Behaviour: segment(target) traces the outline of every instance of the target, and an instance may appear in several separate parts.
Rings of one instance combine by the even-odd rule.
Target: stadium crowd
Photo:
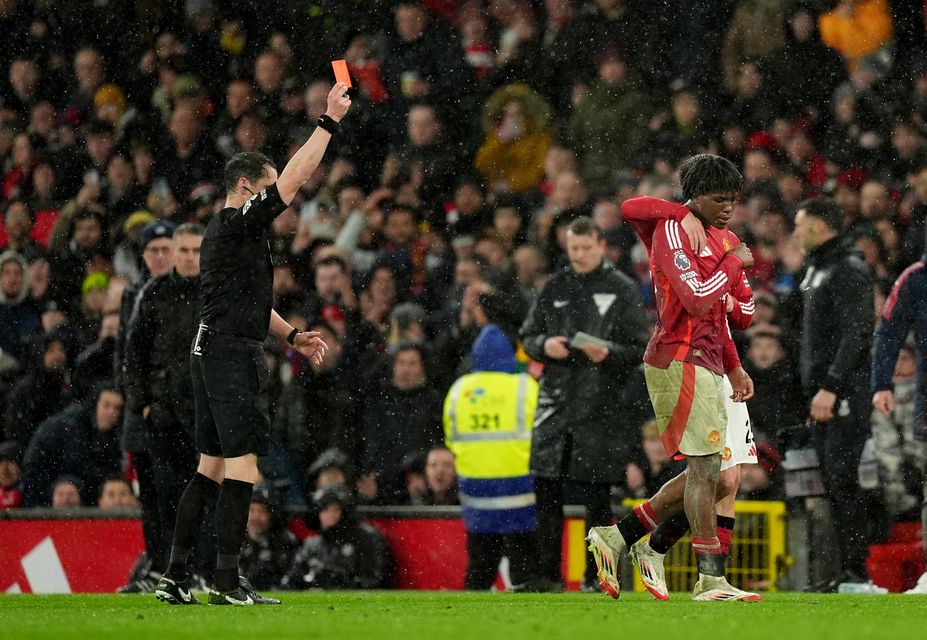
[[[754,326],[734,336],[757,393],[748,404],[761,464],[744,472],[742,495],[756,499],[785,499],[783,462],[809,412],[797,357],[802,336],[801,283],[808,267],[793,231],[797,203],[807,198],[831,197],[843,210],[842,236],[860,251],[875,285],[872,317],[877,322],[894,281],[924,253],[927,228],[927,58],[924,3],[901,0],[705,0],[401,0],[366,3],[327,2],[7,2],[0,3],[0,69],[8,70],[0,85],[0,408],[0,507],[133,504],[115,478],[136,479],[133,459],[146,442],[126,444],[125,415],[143,408],[131,379],[152,373],[125,371],[124,334],[133,330],[123,291],[173,269],[175,226],[206,222],[224,203],[223,163],[238,151],[263,151],[281,167],[313,130],[332,85],[330,60],[346,58],[355,85],[352,109],[319,169],[273,226],[274,306],[293,326],[320,331],[330,348],[323,364],[308,361],[286,344],[267,341],[274,451],[260,465],[273,493],[254,500],[248,545],[281,533],[267,514],[280,507],[336,506],[351,520],[355,504],[456,504],[452,456],[444,447],[441,403],[455,379],[468,371],[471,346],[485,326],[497,325],[516,346],[528,312],[550,275],[567,265],[563,241],[574,219],[589,215],[603,232],[609,260],[637,283],[651,324],[655,318],[646,252],[620,214],[620,204],[636,194],[679,200],[678,165],[693,154],[707,151],[732,159],[747,180],[729,226],[752,250],[756,262],[747,274],[756,294]],[[896,407],[889,417],[874,414],[876,482],[870,493],[886,521],[919,517],[923,445],[911,437],[915,347],[907,346],[896,366]],[[641,372],[626,375],[627,412],[611,417],[611,438],[625,443],[612,499],[650,496],[680,468],[661,451]],[[289,584],[365,586],[378,577],[346,583],[339,574],[315,578],[293,569]],[[280,575],[258,586],[275,586],[293,562],[276,558]],[[542,368],[520,349],[519,362],[532,374]],[[302,548],[296,562],[306,564],[318,549]],[[324,490],[342,483],[348,494]]]

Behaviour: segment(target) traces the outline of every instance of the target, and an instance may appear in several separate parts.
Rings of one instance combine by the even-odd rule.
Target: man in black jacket
[[[149,550],[152,571],[163,573],[167,563],[180,494],[194,474],[197,462],[193,434],[194,411],[188,353],[197,329],[200,315],[199,252],[204,230],[200,224],[188,223],[176,228],[173,237],[174,267],[169,272],[149,280],[138,294],[128,326],[125,350],[125,385],[128,411],[143,417],[156,495],[158,496],[157,517],[161,533],[159,548]]]
[[[171,221],[155,220],[144,227],[139,238],[139,246],[143,265],[141,281],[125,287],[120,302],[120,319],[113,350],[113,378],[118,389],[125,394],[124,381],[126,370],[125,350],[127,331],[138,293],[148,280],[170,272],[174,261],[172,236],[176,227]],[[127,409],[123,414],[122,444],[124,451],[130,453],[138,478],[143,530],[146,551],[150,557],[155,554],[162,546],[161,532],[158,515],[159,498],[156,491],[143,416],[137,412]],[[144,592],[151,591],[146,585],[140,590]]]
[[[799,361],[802,386],[810,405],[809,415],[825,485],[831,505],[843,573],[821,589],[835,590],[841,581],[859,582],[865,578],[866,541],[864,532],[866,517],[859,494],[858,467],[864,444],[869,435],[869,354],[872,342],[874,317],[872,284],[864,262],[850,248],[841,233],[843,212],[835,202],[827,200],[801,202],[795,218],[795,232],[807,254],[807,272],[800,286],[804,303]]]
[[[570,224],[566,243],[571,265],[553,276],[540,293],[521,330],[525,351],[534,359],[545,364],[533,434],[531,464],[537,496],[541,575],[547,582],[560,583],[561,546],[565,482],[576,491],[575,499],[586,506],[586,526],[607,525],[611,520],[609,485],[621,481],[635,441],[639,440],[640,424],[627,424],[621,418],[627,411],[623,389],[633,369],[640,364],[648,337],[642,303],[636,285],[604,259],[605,243],[600,231],[589,218],[581,217]],[[576,344],[575,337],[579,331],[591,335],[603,342]],[[595,565],[591,560],[587,561],[587,584],[594,584]]]

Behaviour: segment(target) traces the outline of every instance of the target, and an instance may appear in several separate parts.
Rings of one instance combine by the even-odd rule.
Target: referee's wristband
[[[317,126],[322,129],[333,135],[337,134],[340,130],[340,123],[335,120],[326,114],[322,114],[317,121]]]
[[[298,328],[293,328],[293,329],[286,338],[286,342],[291,345],[295,345],[295,338],[300,331]]]

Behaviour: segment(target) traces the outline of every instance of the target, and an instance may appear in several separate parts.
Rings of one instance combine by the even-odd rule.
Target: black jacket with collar
[[[190,348],[198,327],[201,307],[199,277],[185,278],[172,269],[170,273],[151,279],[139,293],[128,325],[125,352],[125,383],[127,407],[130,411],[141,413],[145,406],[156,405],[157,410],[168,412],[165,417],[170,417],[192,431],[194,408],[190,390],[192,386],[189,359]]]
[[[865,264],[842,236],[838,236],[813,249],[808,255],[808,269],[800,286],[803,300],[803,309],[800,360],[801,383],[809,399],[820,389],[831,391],[842,399],[868,388],[874,319],[873,290],[871,279]]]
[[[532,443],[531,468],[536,475],[549,478],[565,477],[586,482],[609,482],[623,479],[624,465],[630,454],[630,443],[639,441],[640,424],[628,424],[625,387],[631,373],[639,366],[649,337],[639,289],[631,279],[606,262],[589,273],[578,273],[569,266],[554,275],[540,292],[521,329],[524,348],[530,357],[545,364],[541,382]],[[573,337],[579,330],[610,342],[609,354],[601,363],[594,363],[579,349],[569,347],[569,356],[562,360],[551,359],[543,352],[546,339],[553,336]]]

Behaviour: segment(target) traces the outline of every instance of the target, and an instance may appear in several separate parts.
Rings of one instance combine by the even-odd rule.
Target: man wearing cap
[[[126,287],[121,298],[119,326],[114,349],[114,382],[121,392],[125,386],[126,369],[125,348],[128,326],[139,292],[149,279],[164,275],[170,271],[174,264],[173,236],[176,225],[170,221],[156,220],[144,226],[139,238],[139,247],[142,259],[142,277],[140,281]],[[123,449],[130,454],[138,477],[144,539],[149,561],[153,560],[162,546],[162,533],[157,515],[159,500],[156,490],[143,417],[140,412],[128,410],[124,412],[123,434]],[[126,590],[138,592],[150,591],[150,588],[138,588],[153,581],[145,580],[133,585],[126,585]],[[148,576],[156,579],[160,576]]]
[[[176,228],[173,237],[174,267],[166,273],[150,279],[137,295],[126,332],[124,385],[126,390],[127,411],[142,416],[157,499],[157,525],[161,532],[159,549],[149,551],[153,572],[162,573],[166,568],[180,494],[195,472],[196,454],[193,438],[194,413],[188,353],[190,344],[196,334],[200,313],[199,253],[204,231],[200,224],[188,223]]]
[[[307,142],[295,153],[279,176],[272,162],[261,153],[238,153],[227,162],[223,180],[226,193],[225,207],[209,220],[201,250],[202,309],[199,329],[191,350],[190,360],[196,411],[195,441],[200,457],[197,471],[180,499],[169,566],[154,592],[160,600],[174,604],[193,604],[197,601],[189,592],[187,558],[199,533],[207,509],[215,505],[217,552],[215,587],[209,594],[209,604],[244,606],[261,602],[253,591],[242,587],[238,564],[254,482],[258,480],[257,456],[267,454],[270,422],[261,399],[261,390],[268,377],[263,342],[269,333],[297,348],[306,357],[321,363],[327,345],[314,332],[299,332],[272,310],[273,276],[269,239],[273,220],[289,206],[301,186],[308,181],[319,165],[330,140],[350,105],[346,85],[336,83],[328,97],[328,110]]]

